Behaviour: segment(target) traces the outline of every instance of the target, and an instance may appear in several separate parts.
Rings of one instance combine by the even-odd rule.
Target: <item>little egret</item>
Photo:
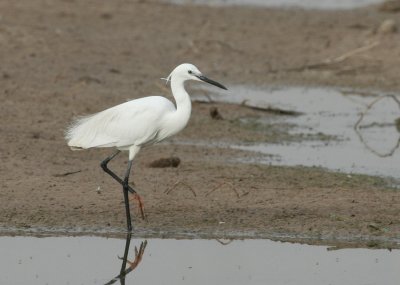
[[[203,81],[223,89],[228,90],[223,85],[206,77],[192,64],[185,63],[177,66],[167,78],[167,83],[171,81],[171,88],[177,107],[169,100],[160,96],[150,96],[129,101],[94,114],[78,118],[67,129],[65,135],[68,145],[73,150],[81,149],[113,147],[118,150],[101,162],[102,169],[123,186],[123,190],[128,232],[132,231],[128,192],[132,193],[138,201],[141,212],[144,218],[143,204],[139,195],[129,184],[129,177],[134,157],[142,147],[146,147],[157,143],[179,132],[187,125],[191,112],[191,100],[184,87],[184,82],[188,80]],[[119,177],[107,167],[108,163],[122,151],[129,151],[129,157],[128,164],[124,179]]]

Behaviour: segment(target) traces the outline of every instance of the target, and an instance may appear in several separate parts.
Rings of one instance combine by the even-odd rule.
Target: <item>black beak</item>
[[[197,74],[196,77],[203,81],[218,87],[222,89],[227,90],[227,88],[221,84],[206,77],[202,75],[198,76]]]

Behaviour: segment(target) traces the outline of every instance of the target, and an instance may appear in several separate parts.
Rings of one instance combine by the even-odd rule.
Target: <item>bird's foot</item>
[[[144,203],[142,199],[139,194],[137,194],[136,192],[131,194],[133,195],[132,198],[129,200],[133,200],[137,201],[139,210],[142,218],[144,220],[146,220],[146,216],[145,212]]]
[[[143,241],[145,242],[142,242],[138,250],[136,246],[135,247],[135,260],[133,261],[129,261],[127,258],[127,263],[128,263],[131,270],[135,269],[141,261],[143,257],[145,248],[146,248],[147,244],[147,240]],[[118,256],[119,259],[122,260],[123,260],[123,258]]]

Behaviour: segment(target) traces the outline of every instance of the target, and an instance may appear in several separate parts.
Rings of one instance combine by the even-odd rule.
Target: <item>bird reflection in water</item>
[[[145,248],[146,248],[147,244],[147,240],[141,242],[139,249],[135,246],[135,259],[132,261],[128,260],[129,249],[131,240],[131,233],[128,233],[126,238],[126,242],[125,246],[124,255],[122,258],[118,257],[122,262],[121,269],[119,275],[115,277],[104,285],[108,285],[116,283],[119,279],[121,285],[125,285],[125,281],[126,275],[133,271],[140,263],[143,257]],[[128,268],[127,266],[128,263]]]

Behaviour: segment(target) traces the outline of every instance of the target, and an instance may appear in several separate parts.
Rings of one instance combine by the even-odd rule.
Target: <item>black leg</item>
[[[128,258],[128,254],[130,245],[131,237],[131,233],[128,233],[127,237],[126,238],[126,243],[124,251],[124,255],[122,261],[122,263],[120,273],[120,277],[121,275],[120,281],[121,285],[125,285],[125,277],[127,273],[125,273],[126,269],[126,266]]]
[[[129,179],[130,173],[132,166],[132,164],[133,160],[129,160],[128,162],[128,166],[126,171],[123,183],[123,187],[124,186],[128,187],[129,186],[128,182],[129,184]]]
[[[103,161],[101,162],[101,166],[103,170],[107,173],[119,183],[122,185],[123,185],[123,180],[119,177],[112,171],[107,167],[108,163],[121,152],[119,150],[114,153],[114,154],[109,157],[108,157]],[[132,187],[128,185],[128,191],[133,194],[137,194],[137,191],[132,188]]]
[[[110,161],[118,155],[118,154],[122,151],[118,150],[110,156],[105,159],[101,162],[101,165],[102,169],[116,180],[119,182],[120,178],[114,173],[110,170],[109,170],[107,166]]]
[[[128,233],[126,237],[126,241],[125,246],[123,258],[118,258],[122,260],[121,270],[120,268],[120,274],[107,283],[104,284],[106,285],[110,285],[116,283],[119,279],[121,284],[122,285],[126,284],[125,283],[125,278],[128,272],[126,272],[126,266],[128,258],[129,249],[131,240],[131,233]]]
[[[102,169],[112,177],[123,186],[123,190],[125,207],[127,220],[127,224],[128,232],[132,232],[132,227],[130,211],[128,193],[128,191],[132,193],[136,194],[136,191],[130,187],[128,183],[129,181],[129,175],[132,165],[132,161],[128,161],[128,167],[124,180],[123,180],[119,177],[107,167],[108,163],[121,152],[118,150],[113,154],[105,159],[101,164]]]
[[[130,213],[129,200],[128,196],[129,182],[129,177],[132,165],[132,160],[129,160],[128,163],[128,167],[126,172],[125,177],[122,184],[123,186],[124,199],[126,212],[127,222],[128,232],[132,231],[131,217]]]
[[[121,284],[122,285],[124,285],[126,276],[131,272],[139,265],[142,260],[146,246],[147,246],[147,240],[141,242],[139,249],[139,251],[135,245],[135,260],[131,262],[131,261],[128,260],[128,256],[131,238],[131,233],[128,233],[126,240],[125,248],[123,257],[118,257],[122,262],[120,273],[120,274],[105,284],[106,285],[110,285],[116,283],[119,279]],[[127,264],[129,264],[129,268],[126,268]]]

